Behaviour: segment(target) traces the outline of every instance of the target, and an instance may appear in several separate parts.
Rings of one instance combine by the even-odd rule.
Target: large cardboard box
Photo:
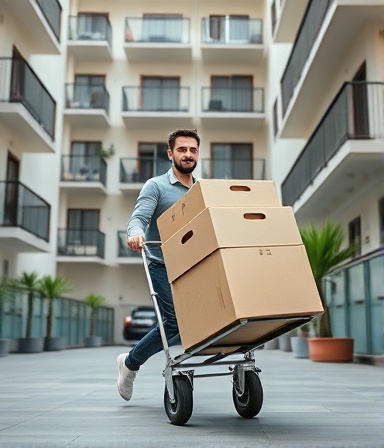
[[[241,319],[251,319],[253,326],[244,328],[228,336],[226,340],[221,341],[222,345],[239,346],[251,343],[257,345],[257,341],[272,339],[273,334],[293,318],[315,316],[323,312],[321,301],[319,296],[303,244],[292,246],[273,246],[233,248],[218,249],[176,279],[171,284],[182,344],[185,350],[191,349]],[[216,348],[212,352],[222,352],[223,349]]]
[[[282,206],[274,182],[270,181],[248,180],[206,180],[202,179],[195,183],[185,195],[171,207],[159,217],[157,221],[162,242],[166,241],[173,235],[201,212],[208,207],[229,207],[248,206],[277,207]]]
[[[167,268],[168,278],[171,283],[190,268],[219,248],[259,246],[259,248],[264,246],[299,245],[303,244],[291,207],[273,207],[269,208],[263,207],[210,207],[205,209],[175,234],[162,244],[162,249]]]

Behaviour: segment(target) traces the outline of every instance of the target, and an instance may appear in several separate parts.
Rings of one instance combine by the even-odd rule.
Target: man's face
[[[199,154],[199,150],[197,142],[195,138],[191,137],[177,137],[175,141],[175,145],[173,151],[168,148],[168,155],[173,158],[173,165],[180,173],[184,174],[188,174],[192,172],[195,168],[197,164]]]

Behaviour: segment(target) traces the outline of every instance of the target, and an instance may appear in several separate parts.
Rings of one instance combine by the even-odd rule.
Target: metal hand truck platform
[[[183,425],[189,421],[193,411],[193,394],[194,378],[221,376],[232,376],[232,396],[235,409],[241,417],[249,419],[254,417],[260,412],[263,402],[263,389],[259,377],[260,369],[255,366],[254,351],[262,347],[264,343],[272,338],[267,336],[241,345],[221,344],[227,336],[254,320],[260,321],[262,319],[241,319],[172,359],[157,299],[157,294],[154,290],[147,262],[146,246],[159,246],[162,242],[154,241],[143,242],[143,248],[141,252],[153,306],[156,314],[166,360],[166,364],[163,374],[165,381],[164,404],[166,413],[171,423],[175,425]],[[290,330],[313,320],[314,316],[289,319],[290,323],[273,334],[274,338]],[[194,373],[197,368],[217,367],[228,366],[228,372],[217,371],[212,373]],[[185,362],[195,356],[208,357],[202,362]],[[224,359],[232,355],[236,356],[240,359]]]

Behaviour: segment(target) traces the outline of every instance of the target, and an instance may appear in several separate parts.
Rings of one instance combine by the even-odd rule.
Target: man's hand
[[[128,248],[133,251],[141,251],[143,247],[144,236],[142,235],[137,235],[128,238],[127,243]]]

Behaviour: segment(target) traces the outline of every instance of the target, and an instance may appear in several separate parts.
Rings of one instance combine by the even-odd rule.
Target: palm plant
[[[53,307],[54,299],[59,297],[64,294],[73,291],[73,285],[65,278],[61,276],[58,276],[54,278],[49,275],[46,275],[38,281],[40,295],[48,300],[48,308],[46,330],[46,337],[49,338],[52,336]]]
[[[39,285],[39,273],[35,271],[29,273],[24,271],[20,277],[14,279],[10,279],[7,283],[10,287],[27,293],[28,302],[27,309],[27,320],[25,336],[27,339],[31,338],[32,330],[33,304],[33,300],[36,293],[38,293]]]
[[[91,293],[85,297],[85,301],[87,305],[91,308],[90,324],[89,335],[90,337],[95,336],[96,321],[97,317],[98,308],[102,306],[106,302],[106,298],[104,296]]]
[[[343,248],[346,237],[343,227],[339,224],[328,221],[319,229],[313,225],[300,229],[301,236],[305,247],[324,310],[324,312],[319,318],[318,332],[320,337],[333,337],[329,308],[325,299],[323,279],[334,268],[351,257],[360,245],[356,244]]]

